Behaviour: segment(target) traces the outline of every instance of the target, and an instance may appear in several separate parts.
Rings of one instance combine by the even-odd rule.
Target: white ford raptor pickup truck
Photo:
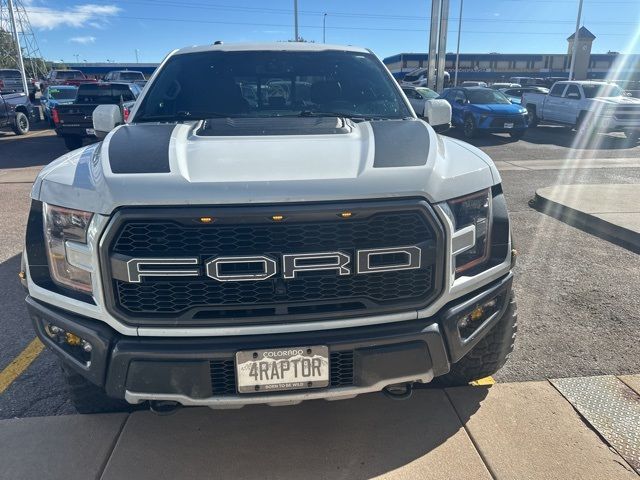
[[[292,404],[309,399],[341,399],[378,391],[405,398],[416,384],[457,385],[490,375],[502,366],[512,349],[516,328],[516,307],[511,285],[514,256],[501,178],[490,157],[464,142],[440,136],[415,114],[403,92],[382,63],[368,49],[304,43],[193,46],[171,52],[159,66],[124,122],[118,105],[99,105],[92,118],[101,142],[69,152],[44,168],[33,185],[21,276],[28,293],[26,302],[37,336],[60,358],[72,398],[79,412],[115,411],[143,404],[155,409],[194,405],[228,409],[249,404]]]

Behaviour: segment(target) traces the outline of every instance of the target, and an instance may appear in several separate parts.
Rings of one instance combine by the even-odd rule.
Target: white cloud
[[[73,37],[68,40],[71,42],[81,44],[90,44],[95,43],[96,39],[96,37],[92,36],[80,36],[76,37]]]
[[[65,9],[53,9],[46,7],[36,6],[26,1],[25,9],[33,28],[48,30],[54,29],[58,27],[81,27],[90,26],[94,28],[99,28],[108,22],[108,18],[116,15],[122,10],[114,5],[108,5],[86,4],[78,5]]]

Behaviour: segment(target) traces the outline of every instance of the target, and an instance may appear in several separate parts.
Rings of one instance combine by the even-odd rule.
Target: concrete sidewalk
[[[535,203],[536,208],[569,224],[636,252],[640,252],[640,184],[608,184],[604,185],[559,185],[536,190]]]
[[[634,459],[624,458],[615,451],[616,438],[610,447],[589,425],[588,415],[583,419],[565,397],[569,395],[548,381],[445,389],[420,389],[407,401],[395,401],[378,394],[365,395],[352,400],[334,402],[314,401],[284,408],[256,406],[238,410],[216,411],[200,408],[183,409],[170,416],[158,416],[149,412],[122,414],[14,419],[0,422],[0,478],[18,479],[181,479],[229,478],[240,479],[367,479],[377,477],[393,479],[639,479],[632,466]],[[624,389],[632,423],[640,405],[640,375],[623,377],[592,377]],[[591,385],[592,379],[573,379]]]

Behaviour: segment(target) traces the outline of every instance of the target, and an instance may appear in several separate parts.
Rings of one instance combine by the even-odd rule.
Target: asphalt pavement
[[[640,184],[640,169],[635,162],[640,158],[640,145],[632,145],[621,134],[599,135],[596,141],[580,150],[571,149],[577,144],[575,133],[561,127],[540,127],[527,133],[523,140],[515,142],[503,135],[494,135],[471,141],[504,166],[501,174],[511,216],[515,244],[519,253],[515,285],[519,306],[519,329],[515,352],[508,363],[494,378],[499,382],[607,374],[614,375],[634,374],[640,372],[639,318],[640,296],[639,288],[640,256],[533,209],[529,204],[538,189],[560,184]],[[29,202],[30,177],[41,167],[66,151],[62,142],[49,131],[36,131],[22,138],[0,132],[0,281],[2,295],[0,302],[0,372],[13,362],[34,337],[23,303],[24,296],[17,277]],[[54,415],[73,412],[64,388],[62,377],[52,354],[45,350],[0,395],[0,418]],[[508,162],[533,161],[549,161],[549,169],[511,168]],[[602,163],[606,159],[612,159],[612,166],[590,168],[589,160]],[[564,159],[584,159],[580,168],[568,168],[576,165]]]

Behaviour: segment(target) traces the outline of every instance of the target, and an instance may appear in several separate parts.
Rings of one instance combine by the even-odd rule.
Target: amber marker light
[[[202,223],[208,224],[213,222],[214,220],[214,218],[212,217],[200,217],[199,220]]]
[[[271,218],[272,220],[277,222],[278,221],[282,221],[284,218],[284,216],[282,215],[272,215]]]
[[[353,215],[353,213],[349,211],[344,211],[339,214],[339,216],[342,218],[351,218]]]

